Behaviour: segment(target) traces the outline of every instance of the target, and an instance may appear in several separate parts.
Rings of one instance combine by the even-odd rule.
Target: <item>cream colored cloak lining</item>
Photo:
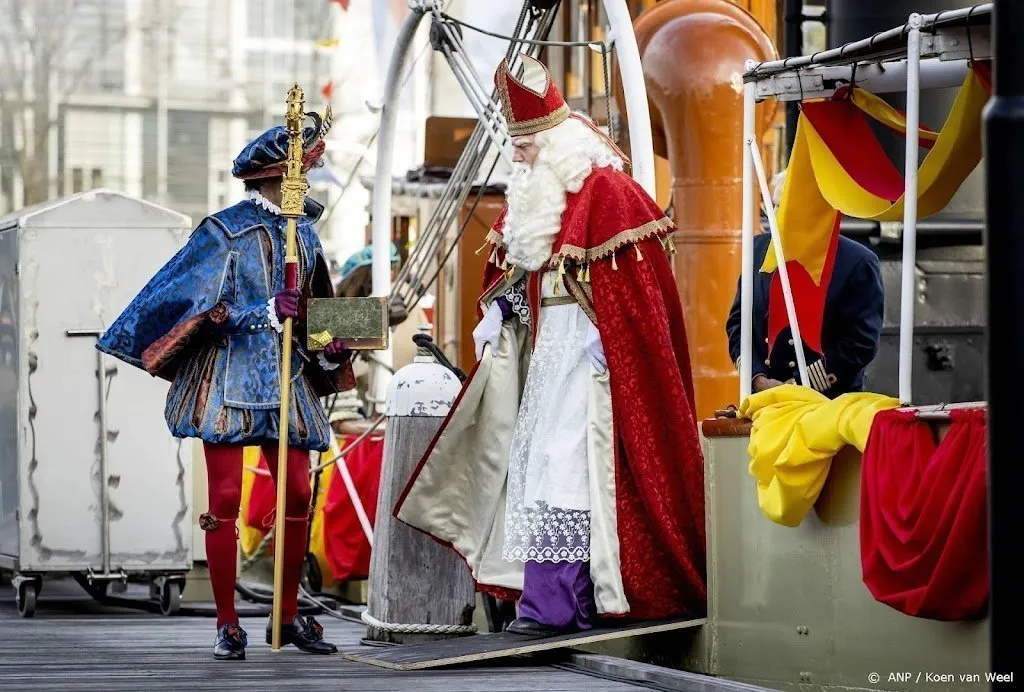
[[[398,519],[452,545],[465,559],[477,583],[522,591],[524,563],[502,560],[509,451],[529,361],[530,335],[528,327],[512,320],[503,325],[501,343],[496,353],[487,348],[474,376],[468,383],[459,403],[422,466],[397,514]],[[629,611],[621,576],[615,500],[616,494],[612,412],[609,377],[592,372],[588,396],[588,453],[591,511],[591,577],[594,584],[597,613],[623,615]]]

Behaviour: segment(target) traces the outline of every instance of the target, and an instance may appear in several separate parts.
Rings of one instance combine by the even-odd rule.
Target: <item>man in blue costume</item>
[[[310,198],[305,201],[304,216],[297,220],[298,290],[285,290],[285,217],[281,216],[281,188],[287,153],[287,132],[280,126],[271,128],[247,145],[234,161],[233,176],[244,181],[249,199],[204,218],[185,245],[152,279],[109,328],[96,346],[102,351],[171,382],[164,416],[174,437],[203,439],[209,486],[209,508],[199,521],[206,534],[207,559],[218,614],[214,658],[244,660],[247,636],[240,626],[234,604],[237,546],[236,525],[241,500],[243,447],[260,446],[276,482],[279,437],[280,375],[283,324],[288,317],[294,321],[290,418],[288,425],[287,489],[281,641],[309,653],[334,653],[337,647],[323,640],[323,629],[314,619],[297,613],[297,592],[304,560],[311,494],[309,450],[327,451],[333,433],[319,398],[354,387],[349,350],[337,339],[316,357],[306,352],[305,307],[308,298],[334,296],[328,266],[314,227],[324,208]],[[313,113],[314,125],[303,132],[303,171],[307,171],[321,159],[327,126]],[[270,644],[270,624],[265,635]]]

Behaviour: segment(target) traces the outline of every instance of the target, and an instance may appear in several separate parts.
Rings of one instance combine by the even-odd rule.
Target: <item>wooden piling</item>
[[[464,562],[456,553],[394,518],[392,512],[397,500],[448,412],[461,386],[454,373],[436,362],[427,352],[421,351],[413,363],[396,372],[389,388],[384,452],[370,571],[370,583],[367,613],[377,620],[392,625],[457,625],[464,629],[472,624],[475,601],[475,591],[471,575]],[[378,627],[368,623],[367,640],[408,644],[462,636],[470,632],[409,633]]]

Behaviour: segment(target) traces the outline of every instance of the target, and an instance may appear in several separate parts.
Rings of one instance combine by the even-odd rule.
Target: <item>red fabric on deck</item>
[[[877,414],[863,456],[860,532],[863,579],[874,598],[908,615],[939,620],[964,620],[980,615],[987,604],[989,591],[986,490],[986,413],[981,410],[959,410],[951,412],[952,424],[945,438],[937,445],[930,425],[908,412],[890,411]]]
[[[324,544],[326,557],[335,581],[350,581],[368,578],[371,550],[340,472],[336,469],[326,497],[324,508]],[[382,436],[371,436],[346,455],[346,463],[371,525],[375,522],[379,485],[383,456],[384,440]],[[354,441],[355,437],[339,438],[339,445],[343,449]]]

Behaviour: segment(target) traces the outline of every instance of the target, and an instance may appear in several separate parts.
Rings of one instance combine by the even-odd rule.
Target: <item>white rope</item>
[[[361,614],[362,621],[370,626],[387,632],[419,634],[461,634],[476,633],[478,629],[476,625],[453,625],[431,624],[408,624],[386,623],[375,618],[365,609]]]

